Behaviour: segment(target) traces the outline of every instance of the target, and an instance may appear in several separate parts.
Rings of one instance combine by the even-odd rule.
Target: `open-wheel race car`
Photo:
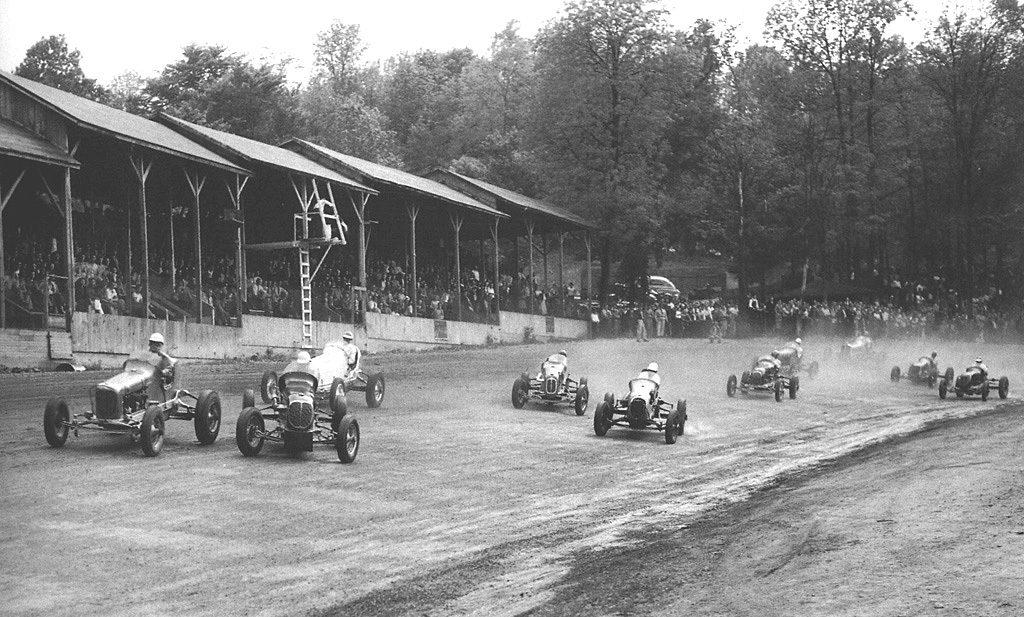
[[[596,407],[594,415],[594,431],[597,436],[604,436],[612,426],[624,426],[635,430],[648,429],[663,431],[666,444],[674,444],[679,436],[683,435],[687,415],[686,400],[680,400],[674,405],[663,400],[658,394],[659,386],[655,381],[641,376],[629,381],[629,391],[626,396],[619,398],[612,393],[606,393],[603,401]]]
[[[873,340],[866,332],[844,342],[839,350],[839,355],[844,358],[862,360],[880,360],[884,359],[884,354],[874,349]]]
[[[772,356],[761,356],[750,370],[744,371],[739,379],[734,375],[730,375],[727,381],[726,393],[730,397],[734,397],[737,392],[747,394],[752,391],[771,392],[777,402],[783,400],[783,392],[788,392],[789,398],[795,399],[800,386],[799,376],[785,373],[777,366]]]
[[[264,397],[271,399],[259,408],[255,404],[255,392],[247,389],[243,395],[243,409],[236,422],[236,444],[243,456],[252,457],[258,455],[267,441],[281,443],[289,453],[311,452],[315,443],[334,447],[341,463],[351,463],[356,459],[360,441],[359,421],[348,412],[343,377],[334,377],[328,389],[322,389],[315,367],[307,360],[290,363],[272,387],[264,383]],[[268,422],[275,423],[268,429]]]
[[[572,402],[576,415],[581,416],[585,413],[589,399],[589,389],[586,376],[577,380],[570,377],[564,352],[549,356],[542,364],[540,372],[534,377],[524,373],[514,381],[511,394],[512,404],[517,409],[523,408],[528,400],[537,400],[551,405]]]
[[[950,389],[952,389],[957,398],[980,395],[983,402],[987,400],[991,391],[995,389],[1000,399],[1008,398],[1009,388],[1009,381],[1007,377],[989,378],[986,372],[976,366],[972,366],[956,377],[955,382],[945,379],[940,380],[938,390],[940,398],[945,399]]]
[[[932,387],[941,376],[947,384],[953,382],[954,374],[954,369],[948,366],[943,376],[939,374],[938,367],[933,357],[925,356],[920,357],[917,361],[910,365],[905,373],[902,372],[899,366],[893,366],[890,372],[890,381],[897,382],[904,379],[916,384],[924,384]]]
[[[80,430],[96,430],[111,434],[123,434],[140,443],[144,454],[151,457],[159,456],[164,444],[166,421],[172,419],[193,421],[196,438],[203,445],[212,444],[218,437],[221,421],[221,405],[218,393],[208,389],[197,396],[184,389],[171,390],[174,381],[175,363],[171,364],[165,376],[159,368],[163,357],[148,351],[133,353],[123,365],[122,371],[97,385],[91,392],[91,412],[71,415],[67,402],[61,398],[52,398],[47,402],[44,414],[44,434],[49,445],[56,448],[64,445],[71,431],[78,437]]]
[[[367,373],[361,369],[361,353],[356,350],[355,361],[349,365],[343,347],[343,343],[333,342],[326,344],[322,353],[310,360],[310,368],[317,377],[320,394],[329,396],[334,389],[335,381],[340,380],[342,392],[355,391],[364,392],[367,407],[376,408],[382,404],[385,392],[385,380],[382,373]],[[269,370],[263,373],[260,383],[259,392],[264,403],[271,403],[277,394],[279,380],[276,371]]]

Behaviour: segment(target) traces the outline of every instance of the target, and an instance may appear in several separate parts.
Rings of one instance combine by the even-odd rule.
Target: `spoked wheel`
[[[1004,376],[999,379],[998,386],[998,394],[1000,399],[1005,399],[1008,397],[1009,387],[1009,382],[1008,377]]]
[[[900,380],[901,374],[901,369],[897,366],[895,366],[891,369],[890,376],[891,381],[896,382]]]
[[[347,401],[345,393],[345,380],[339,377],[333,380],[330,390],[328,400],[329,406],[335,417],[343,417],[347,411]]]
[[[164,443],[165,427],[165,421],[162,410],[157,406],[152,406],[148,408],[143,417],[140,432],[140,440],[144,454],[149,457],[154,457],[160,454]]]
[[[264,372],[260,382],[260,391],[261,397],[264,403],[270,403],[279,396],[278,387],[278,377],[275,371],[269,370]]]
[[[783,385],[781,379],[777,379],[774,383],[774,398],[776,402],[781,402],[783,397]]]
[[[726,391],[728,397],[735,397],[737,386],[737,379],[735,375],[730,375],[727,381],[727,386]]]
[[[70,421],[70,411],[64,399],[52,398],[47,403],[44,413],[44,433],[47,441],[50,446],[56,448],[62,447],[65,443],[68,437],[69,430],[68,425]]]
[[[248,407],[243,410],[236,423],[236,444],[242,454],[247,457],[257,456],[265,443],[262,434],[265,430],[265,422],[259,411],[254,407]]]
[[[385,381],[383,375],[378,373],[369,375],[366,386],[365,396],[367,406],[371,408],[376,408],[380,406],[384,398],[385,388]]]
[[[195,413],[194,428],[197,439],[203,445],[212,444],[218,437],[221,424],[222,413],[220,400],[217,392],[212,390],[203,391],[198,400]]]
[[[521,376],[515,380],[512,389],[511,397],[513,406],[518,409],[523,408],[528,398],[529,384],[525,377]]]
[[[582,378],[579,383],[574,402],[574,408],[577,416],[581,416],[585,413],[589,400],[589,389],[586,378]]]
[[[948,391],[948,381],[944,379],[939,382],[938,392],[940,399],[945,399],[947,395]]]
[[[668,415],[664,429],[664,434],[665,442],[670,445],[676,443],[680,430],[679,414],[677,410],[672,410]]]
[[[358,422],[354,416],[347,415],[338,421],[335,438],[336,442],[336,448],[339,460],[343,463],[352,463],[355,459],[358,452],[360,440],[360,434]]]

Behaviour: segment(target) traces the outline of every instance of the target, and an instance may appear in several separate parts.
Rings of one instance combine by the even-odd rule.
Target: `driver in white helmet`
[[[973,366],[969,367],[969,370],[973,369],[981,372],[982,376],[982,381],[987,380],[988,376],[988,370],[981,357],[975,359]]]
[[[157,355],[160,359],[157,365],[157,370],[160,372],[162,380],[165,385],[171,383],[174,377],[174,368],[175,360],[168,355],[164,350],[165,340],[161,333],[155,332],[149,338],[148,343],[150,352]]]
[[[661,381],[659,373],[659,366],[657,362],[652,362],[643,370],[637,376],[638,379],[647,379],[653,382],[656,386],[660,388]]]
[[[354,334],[350,331],[346,331],[342,337],[344,342],[341,349],[344,354],[347,370],[347,376],[351,376],[359,368],[360,350],[354,343]]]
[[[798,360],[802,359],[802,339],[798,336],[790,345],[797,351],[796,356]]]

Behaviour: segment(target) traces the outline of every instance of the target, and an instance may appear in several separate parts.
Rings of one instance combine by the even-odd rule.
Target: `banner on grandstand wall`
[[[443,320],[434,320],[434,338],[438,340],[448,340],[447,321]]]
[[[552,316],[547,316],[545,320],[545,330],[547,334],[555,334],[555,318]]]

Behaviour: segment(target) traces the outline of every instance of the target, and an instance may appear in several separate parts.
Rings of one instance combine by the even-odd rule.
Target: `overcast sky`
[[[176,0],[157,4],[123,0],[0,0],[0,69],[11,71],[21,62],[28,47],[50,34],[65,34],[70,47],[81,51],[84,74],[104,84],[128,70],[147,78],[155,75],[166,65],[179,59],[182,48],[189,43],[218,44],[254,59],[295,59],[289,76],[304,81],[311,64],[313,43],[317,33],[327,28],[333,20],[360,25],[362,38],[367,44],[364,60],[382,60],[400,53],[424,49],[445,50],[464,46],[485,54],[495,33],[511,20],[519,21],[521,35],[530,36],[559,13],[563,0],[287,0],[276,2],[225,0]],[[767,12],[776,0],[662,0],[672,26],[684,30],[699,18],[725,21],[736,26],[741,42],[759,41]],[[917,23],[903,23],[899,29],[909,40],[918,38],[922,19],[934,16],[941,0],[914,0],[920,13]]]

